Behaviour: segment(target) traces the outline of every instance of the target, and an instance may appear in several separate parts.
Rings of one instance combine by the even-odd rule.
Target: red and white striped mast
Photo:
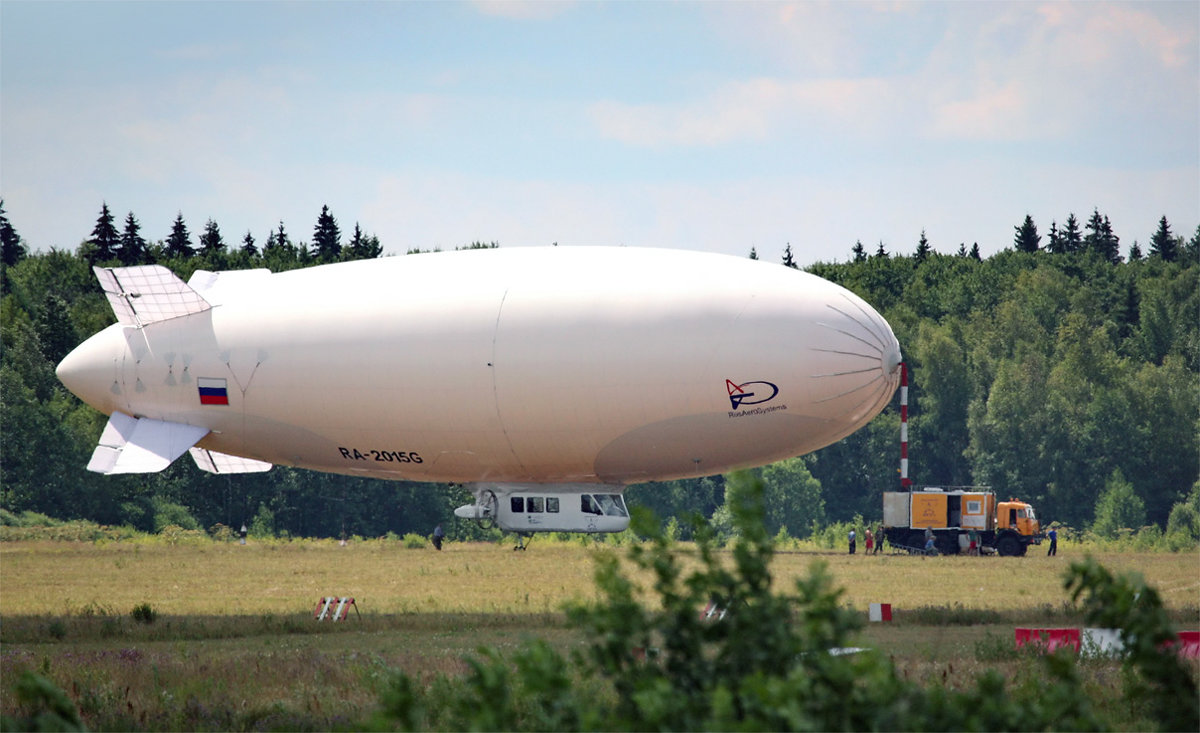
[[[910,491],[911,481],[908,475],[908,427],[907,423],[908,415],[908,383],[907,366],[903,361],[900,365],[900,405],[901,427],[901,447],[900,474],[902,491]]]

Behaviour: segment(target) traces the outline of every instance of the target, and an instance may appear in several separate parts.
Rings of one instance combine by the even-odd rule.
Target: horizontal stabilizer
[[[162,471],[209,432],[207,428],[144,418],[134,418],[119,412],[114,412],[104,430],[87,468],[91,471],[106,474],[149,473]]]
[[[120,324],[140,327],[153,323],[208,310],[211,306],[204,298],[165,267],[157,265],[109,268],[93,267],[94,271]]]
[[[264,472],[272,468],[273,464],[261,461],[222,453],[198,447],[191,447],[190,452],[198,467],[207,472],[219,474],[247,473]]]

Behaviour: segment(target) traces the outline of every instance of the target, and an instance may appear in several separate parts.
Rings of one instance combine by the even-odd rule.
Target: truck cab
[[[1033,508],[1030,504],[1014,499],[1004,502],[999,502],[997,508],[997,530],[1011,530],[1024,537],[1029,537],[1034,544],[1040,543],[1040,526]]]

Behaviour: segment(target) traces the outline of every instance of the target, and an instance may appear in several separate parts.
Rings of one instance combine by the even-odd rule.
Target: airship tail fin
[[[215,272],[197,269],[186,284],[193,289],[209,304],[215,306],[220,305],[232,294],[234,295],[261,287],[265,279],[272,276],[271,270],[263,268],[247,270]]]
[[[218,474],[246,473],[265,472],[272,468],[274,464],[256,460],[222,453],[198,447],[192,447],[189,451],[198,467],[208,472]]]
[[[201,295],[166,268],[158,265],[109,268],[95,267],[93,269],[120,323],[124,325],[140,327],[153,323],[208,310],[211,306]]]
[[[105,474],[150,473],[162,471],[209,432],[207,428],[146,418],[136,418],[114,411],[86,468],[91,471]]]
[[[272,464],[197,447],[195,443],[209,433],[207,428],[146,418],[136,418],[114,411],[104,430],[87,468],[91,471],[105,474],[150,473],[161,471],[188,450],[198,466],[208,472],[222,474],[262,472],[272,468]]]

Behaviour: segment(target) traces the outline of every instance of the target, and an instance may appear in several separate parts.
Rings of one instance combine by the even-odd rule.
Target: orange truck
[[[1003,556],[1025,555],[1030,544],[1040,544],[1043,535],[1032,505],[1018,500],[998,501],[996,495],[986,487],[956,487],[952,488],[925,488],[904,492],[884,492],[883,497],[884,531],[888,541],[894,548],[920,552],[925,551],[928,530],[932,532],[935,549],[942,554],[965,553],[969,546],[970,530],[975,530],[981,552],[994,552]]]

